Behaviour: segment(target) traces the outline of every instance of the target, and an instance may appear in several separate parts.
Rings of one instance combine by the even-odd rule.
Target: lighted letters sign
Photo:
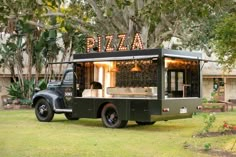
[[[92,48],[97,47],[96,51],[99,52],[101,52],[102,50],[102,38],[101,36],[97,36],[97,43],[96,40],[92,37],[87,37],[87,43],[86,52],[89,53],[90,53],[91,49],[94,49]],[[127,38],[127,35],[125,34],[119,34],[117,37],[119,41],[119,43],[116,50],[119,51],[124,51],[128,50],[128,48],[126,44],[125,46],[125,42]],[[139,49],[143,49],[143,44],[139,33],[136,33],[133,39],[131,47],[131,50]],[[106,35],[105,38],[105,50],[103,51],[109,52],[111,52],[115,50],[115,48],[113,46],[113,42],[114,36],[112,35]]]

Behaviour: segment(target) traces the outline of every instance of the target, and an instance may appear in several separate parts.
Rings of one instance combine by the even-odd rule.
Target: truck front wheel
[[[126,120],[120,120],[120,117],[119,117],[117,109],[115,105],[111,103],[106,104],[104,107],[103,107],[101,115],[102,119],[102,121],[105,127],[112,128],[122,128],[126,126],[128,121]]]
[[[52,108],[48,102],[46,101],[48,100],[43,99],[39,99],[36,104],[35,107],[35,113],[38,120],[42,122],[49,122],[53,119],[54,115],[53,109]]]

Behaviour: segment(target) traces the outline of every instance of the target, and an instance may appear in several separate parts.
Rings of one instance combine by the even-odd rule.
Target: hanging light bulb
[[[142,69],[137,65],[137,61],[134,61],[134,67],[129,71],[134,72],[140,72]]]
[[[112,69],[111,68],[111,72],[119,72],[119,69],[115,67]]]

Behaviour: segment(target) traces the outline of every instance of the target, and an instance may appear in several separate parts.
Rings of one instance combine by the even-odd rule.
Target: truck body
[[[65,71],[62,81],[49,84],[47,90],[37,92],[33,97],[33,107],[35,107],[35,114],[39,121],[51,121],[55,113],[64,113],[67,119],[72,120],[76,120],[80,118],[101,118],[105,127],[114,128],[126,127],[128,121],[135,121],[140,125],[148,125],[153,124],[157,121],[187,118],[191,118],[194,112],[198,112],[201,107],[201,53],[196,53],[183,51],[160,49],[147,49],[145,50],[140,50],[116,52],[102,52],[96,53],[74,54],[72,63],[73,67]]]

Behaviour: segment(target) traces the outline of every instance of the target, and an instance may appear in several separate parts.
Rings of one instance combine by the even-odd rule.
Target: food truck
[[[197,53],[184,51],[164,49],[141,49],[137,50],[133,50],[94,52],[73,55],[72,67],[66,70],[61,81],[48,84],[47,89],[37,92],[33,97],[33,107],[35,107],[35,113],[38,120],[44,122],[48,122],[52,120],[55,113],[63,113],[68,120],[77,120],[80,118],[100,118],[105,127],[112,128],[121,128],[126,126],[128,121],[134,121],[139,125],[151,125],[158,121],[162,121],[185,118],[191,118],[193,114],[201,109],[201,53]]]

